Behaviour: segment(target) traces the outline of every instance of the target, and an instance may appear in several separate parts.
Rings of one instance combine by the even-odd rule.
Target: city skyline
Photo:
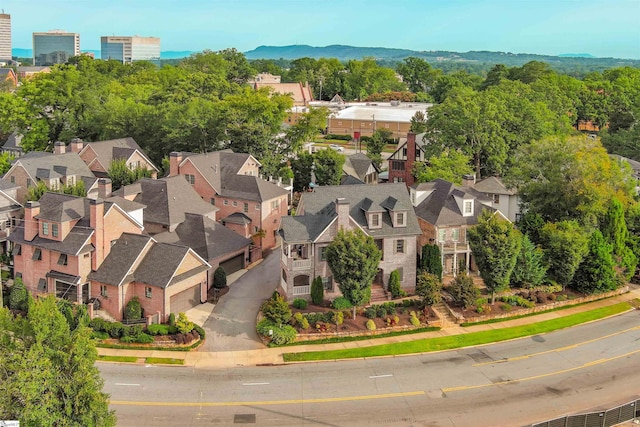
[[[178,4],[166,0],[108,1],[58,0],[54,2],[39,0],[5,0],[0,5],[12,18],[13,48],[31,49],[31,33],[59,29],[80,34],[82,50],[100,50],[100,37],[112,35],[136,35],[161,38],[163,51],[218,49],[233,47],[245,52],[261,45],[277,46],[299,44],[322,46],[336,44],[421,50],[477,51],[481,50],[554,55],[565,54],[590,54],[597,57],[640,59],[640,0],[615,0],[605,3],[594,0],[525,0],[519,1],[497,0],[455,0],[451,1],[407,0],[396,2],[377,0],[274,0],[267,2],[256,0],[245,0],[239,9],[238,3],[230,0],[187,0]]]

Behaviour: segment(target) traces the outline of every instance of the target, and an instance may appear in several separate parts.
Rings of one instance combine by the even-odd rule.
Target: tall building
[[[118,60],[125,64],[143,60],[150,61],[158,61],[160,58],[160,39],[153,37],[127,36],[103,36],[101,39],[101,60]]]
[[[9,62],[12,58],[11,26],[11,16],[8,14],[0,13],[0,62]]]
[[[69,58],[80,55],[80,37],[78,33],[68,33],[62,30],[51,30],[47,32],[33,33],[33,57],[35,66],[48,66],[67,62]]]

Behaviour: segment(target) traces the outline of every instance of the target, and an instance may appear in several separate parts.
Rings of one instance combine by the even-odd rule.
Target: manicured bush
[[[387,314],[392,315],[396,314],[397,310],[396,308],[396,304],[393,302],[387,302],[383,304],[387,312]]]
[[[325,135],[324,139],[335,140],[350,141],[352,140],[352,136],[351,135],[337,134],[328,134],[326,135]]]
[[[565,295],[557,295],[556,300],[557,301],[565,301],[567,300],[567,296]]]
[[[274,292],[274,296],[270,299],[264,302],[261,310],[264,316],[276,324],[284,324],[288,323],[292,316],[292,312],[287,302],[278,294]]]
[[[473,279],[466,274],[462,273],[452,280],[446,289],[452,297],[455,303],[465,308],[465,309],[471,307],[480,294],[480,290],[473,284]]]
[[[155,339],[151,336],[145,333],[142,332],[136,335],[126,335],[121,338],[120,341],[124,343],[137,343],[146,344],[153,343]]]
[[[301,329],[305,329],[305,330],[309,328],[310,327],[309,322],[306,317],[303,317],[301,320],[300,325]]]
[[[206,334],[204,329],[198,325],[194,323],[194,327],[192,332],[195,331],[196,331],[200,338],[204,339]]]
[[[536,299],[538,303],[542,304],[546,302],[547,300],[547,295],[545,292],[539,291],[537,292],[536,293]]]
[[[223,267],[219,267],[215,270],[213,280],[213,285],[215,289],[222,289],[226,287],[227,285],[227,276],[225,271]]]
[[[372,330],[376,330],[376,325],[373,319],[369,319],[368,321],[367,319],[366,326],[367,330],[374,331]]]
[[[296,322],[294,323],[300,325],[304,317],[301,312],[295,312],[293,316],[293,320]]]
[[[265,318],[260,321],[256,326],[258,334],[264,337],[270,337],[273,344],[278,345],[288,344],[295,341],[297,332],[292,326],[288,325],[279,325]]]
[[[188,320],[185,313],[179,313],[178,318],[175,325],[180,333],[185,334],[189,333],[190,332],[194,329],[194,323]]]
[[[341,296],[342,297],[337,297],[332,303],[332,307],[337,310],[345,310],[353,307],[350,301],[346,298]]]
[[[321,305],[324,299],[324,287],[322,282],[322,278],[319,276],[312,281],[311,288],[311,299],[314,305]]]
[[[301,298],[295,298],[292,304],[294,308],[302,310],[306,309],[308,304],[306,300]]]
[[[132,325],[130,326],[126,326],[124,327],[122,335],[125,336],[137,336],[143,333],[143,326],[141,325]]]
[[[310,324],[314,324],[320,321],[322,321],[323,317],[322,318],[322,313],[309,313],[305,315],[305,316]]]
[[[342,325],[344,321],[344,315],[342,311],[337,311],[333,313],[332,318],[332,323],[336,324],[338,326]]]
[[[135,296],[126,304],[125,311],[125,316],[124,316],[126,320],[137,320],[142,318],[142,309],[141,305],[137,296]]]
[[[392,295],[393,298],[398,298],[406,295],[406,291],[405,293],[401,288],[400,274],[398,270],[393,270],[390,275],[388,285],[388,290]]]
[[[548,300],[549,300],[553,302],[557,300],[556,294],[551,293],[547,295]]]
[[[94,339],[100,340],[104,340],[109,338],[109,334],[103,331],[96,331],[94,330],[91,334],[91,338]]]
[[[512,309],[512,305],[507,303],[501,303],[500,305],[500,309],[505,312],[510,312]]]
[[[105,332],[107,332],[111,337],[112,338],[120,338],[123,334],[124,326],[122,323],[118,322],[107,322]]]
[[[272,330],[273,326],[274,326],[273,322],[266,318],[263,318],[257,323],[256,328],[258,334],[264,337],[268,337],[270,336],[269,331]]]
[[[26,311],[28,308],[28,292],[21,278],[16,278],[10,290],[9,299],[9,308],[13,310],[17,310]]]
[[[322,315],[321,321],[325,322],[330,323],[333,321],[333,313],[335,312],[329,311],[325,312]]]
[[[376,313],[377,317],[382,318],[388,315],[385,305],[376,305]]]
[[[152,324],[147,327],[147,333],[151,335],[168,335],[169,333],[169,327],[168,325],[158,324]]]
[[[413,316],[412,314],[410,318],[410,322],[413,326],[417,326],[416,327],[420,325],[420,321],[416,315],[415,316],[415,312],[413,312]]]
[[[107,324],[108,322],[101,318],[97,317],[89,321],[89,327],[94,330],[92,331],[99,332],[105,332],[107,329]]]
[[[375,307],[371,306],[366,308],[364,314],[368,319],[372,319],[376,317],[377,313],[377,311]]]
[[[513,295],[511,296],[504,296],[499,298],[500,301],[505,302],[513,306],[519,306],[527,308],[531,308],[535,306],[535,304],[531,301],[522,297],[523,296],[517,295]]]
[[[169,326],[175,326],[175,314],[170,312],[168,322]]]

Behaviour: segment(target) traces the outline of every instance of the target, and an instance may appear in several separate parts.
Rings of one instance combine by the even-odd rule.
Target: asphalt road
[[[211,352],[262,349],[264,347],[257,334],[255,326],[255,321],[261,305],[276,289],[279,276],[280,248],[275,248],[259,265],[248,271],[230,286],[229,292],[222,297],[203,326],[207,334],[207,339],[199,351]]]
[[[570,413],[614,406],[640,396],[640,311],[634,311],[616,317],[549,334],[473,348],[414,356],[252,368],[211,370],[190,368],[99,364],[107,391],[119,418],[118,426],[221,426],[252,423],[264,426],[413,426],[445,427],[488,426],[521,426]]]

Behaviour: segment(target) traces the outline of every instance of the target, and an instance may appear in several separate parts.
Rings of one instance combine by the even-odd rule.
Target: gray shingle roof
[[[16,244],[25,244],[40,248],[70,255],[77,255],[83,253],[90,252],[94,250],[93,246],[90,242],[91,235],[93,234],[93,230],[82,228],[74,227],[62,242],[42,238],[38,236],[31,241],[26,241],[24,237],[24,226],[19,226],[14,228],[8,238],[8,240]]]
[[[480,192],[490,194],[495,194],[514,195],[515,191],[507,189],[507,188],[499,177],[491,176],[479,181],[473,185],[474,189]]]
[[[336,199],[343,198],[350,204],[349,209],[350,217],[371,236],[378,237],[385,237],[411,235],[420,235],[421,231],[411,204],[405,183],[395,183],[380,185],[359,185],[325,186],[316,187],[314,192],[303,194],[299,205],[303,206],[304,215],[299,216],[282,218],[281,233],[286,242],[302,242],[315,240],[320,234],[333,220],[337,216],[335,208]],[[369,229],[365,213],[367,209],[382,210],[382,229]],[[406,227],[393,227],[389,210],[390,206],[397,211],[403,211],[407,213]]]
[[[40,213],[34,218],[58,222],[64,222],[74,220],[79,220],[89,214],[88,203],[88,199],[65,194],[50,192],[46,192],[39,201],[40,205]]]
[[[127,159],[133,154],[138,151],[148,164],[152,166],[157,171],[159,170],[151,161],[132,137],[92,142],[85,142],[84,152],[89,147],[96,153],[97,159],[105,168],[109,168],[109,167],[114,159]]]
[[[106,202],[110,202],[117,205],[121,208],[128,213],[147,207],[144,204],[129,200],[119,196],[112,196],[105,199]]]
[[[67,176],[94,177],[94,175],[78,154],[72,152],[61,154],[56,154],[45,152],[30,152],[16,160],[14,164],[20,164],[32,178],[46,177],[45,171],[58,177]]]
[[[459,187],[447,181],[441,179],[437,179],[431,182],[416,184],[412,187],[419,191],[432,191],[419,205],[415,207],[415,212],[418,217],[433,225],[440,226],[470,225],[477,224],[478,217],[484,209],[488,209],[495,212],[495,209],[484,204],[482,202],[489,203],[491,200],[473,188],[465,187]],[[454,197],[456,196],[466,199],[471,199],[475,200],[474,207],[474,213],[470,216],[463,216],[459,206]]]
[[[135,280],[149,285],[164,288],[169,286],[181,262],[189,251],[188,247],[164,243],[156,243],[151,248],[137,268],[134,274]]]
[[[164,232],[153,237],[160,242],[171,243],[187,246],[191,248],[204,259],[210,261],[240,250],[248,246],[252,243],[251,239],[245,238],[231,230],[205,216],[192,214],[186,214],[185,221],[178,226],[174,232]]]
[[[348,175],[353,176],[359,180],[364,181],[368,170],[372,165],[377,171],[377,169],[370,159],[365,154],[361,153],[356,153],[346,157],[344,166],[343,167],[343,171]]]
[[[250,217],[241,212],[236,212],[220,220],[224,223],[242,224],[246,225],[251,223],[252,221]]]
[[[132,278],[130,272],[143,250],[152,240],[151,236],[123,233],[112,247],[110,252],[101,265],[98,270],[90,273],[88,278],[103,283],[118,286],[131,280],[124,281]]]
[[[22,151],[21,142],[23,135],[20,134],[16,131],[14,131],[7,139],[4,143],[3,146],[4,149],[10,149]]]

